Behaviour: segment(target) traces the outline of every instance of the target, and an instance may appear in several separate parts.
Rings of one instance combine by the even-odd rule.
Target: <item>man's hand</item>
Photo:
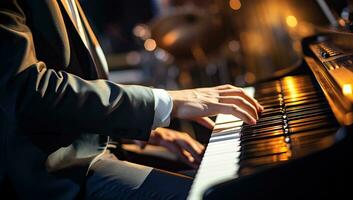
[[[197,168],[201,160],[204,150],[204,146],[195,140],[186,133],[177,131],[171,129],[163,128],[158,128],[152,131],[148,142],[138,141],[133,141],[137,144],[142,148],[147,144],[161,146],[166,148],[170,151],[174,153],[178,156],[180,160],[192,167]]]
[[[204,117],[220,114],[231,114],[241,119],[248,124],[256,124],[256,120],[258,119],[258,113],[263,111],[263,107],[253,98],[247,95],[242,88],[235,87],[231,85],[222,85],[222,86],[175,91],[168,91],[173,101],[173,107],[172,116],[183,119],[193,119],[210,128],[213,124],[211,120]]]

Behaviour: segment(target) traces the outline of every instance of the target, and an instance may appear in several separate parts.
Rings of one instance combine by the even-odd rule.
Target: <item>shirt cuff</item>
[[[173,103],[171,98],[169,95],[165,90],[161,89],[154,89],[153,87],[152,92],[153,90],[154,100],[154,105],[155,111],[152,129],[154,129],[160,127],[165,127],[169,125],[170,123],[170,118],[173,106]]]

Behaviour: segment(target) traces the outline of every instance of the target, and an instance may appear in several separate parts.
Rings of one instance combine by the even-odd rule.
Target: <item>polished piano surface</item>
[[[322,30],[319,34],[303,39],[303,62],[297,69],[282,77],[256,84],[252,87],[245,89],[248,93],[256,98],[265,108],[256,125],[251,126],[244,123],[236,117],[227,115],[219,115],[200,166],[188,196],[190,200],[203,199],[232,199],[285,198],[289,199],[310,198],[340,197],[344,195],[353,195],[348,186],[351,181],[352,170],[353,144],[352,140],[353,104],[353,56],[353,34],[338,32],[330,30]]]
[[[191,200],[206,199],[310,199],[337,198],[347,194],[351,200],[353,195],[350,189],[352,172],[353,146],[352,132],[353,116],[353,0],[331,0],[262,0],[242,1],[236,0],[224,1],[216,0],[205,12],[206,16],[193,10],[169,16],[156,21],[152,27],[152,35],[156,41],[157,45],[173,55],[176,61],[180,61],[177,79],[181,88],[200,87],[226,83],[251,85],[245,89],[265,107],[256,125],[249,126],[234,116],[219,115],[216,120],[216,125],[207,144],[205,153],[194,180],[187,199]],[[184,60],[191,59],[190,64]]]

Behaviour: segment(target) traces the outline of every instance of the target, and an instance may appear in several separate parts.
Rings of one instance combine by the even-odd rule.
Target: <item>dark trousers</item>
[[[85,194],[87,200],[97,200],[140,199],[186,199],[187,195],[192,183],[192,179],[188,177],[160,170],[145,166],[132,163],[131,162],[118,160],[112,153],[108,156],[102,157],[92,165],[86,185]]]

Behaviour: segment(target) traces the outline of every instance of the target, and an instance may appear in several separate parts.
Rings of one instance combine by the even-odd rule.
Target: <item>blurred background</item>
[[[300,42],[301,38],[314,34],[312,24],[323,26],[330,24],[314,0],[153,0],[80,0],[104,50],[106,54],[111,73],[109,78],[119,83],[139,84],[170,89],[177,89],[207,86],[229,83],[239,86],[244,86],[268,79],[292,69],[301,62],[301,49]]]
[[[299,67],[302,61],[301,40],[305,37],[315,34],[316,27],[332,27],[338,24],[342,27],[353,23],[353,8],[346,11],[348,1],[325,1],[330,8],[334,16],[329,17],[320,4],[323,0],[142,0],[80,0],[106,56],[110,70],[110,79],[115,82],[126,84],[136,84],[168,89],[180,89],[218,85],[227,83],[242,87],[271,79],[277,79]],[[186,132],[203,143],[207,143],[210,131],[193,122],[174,119],[169,127]]]

